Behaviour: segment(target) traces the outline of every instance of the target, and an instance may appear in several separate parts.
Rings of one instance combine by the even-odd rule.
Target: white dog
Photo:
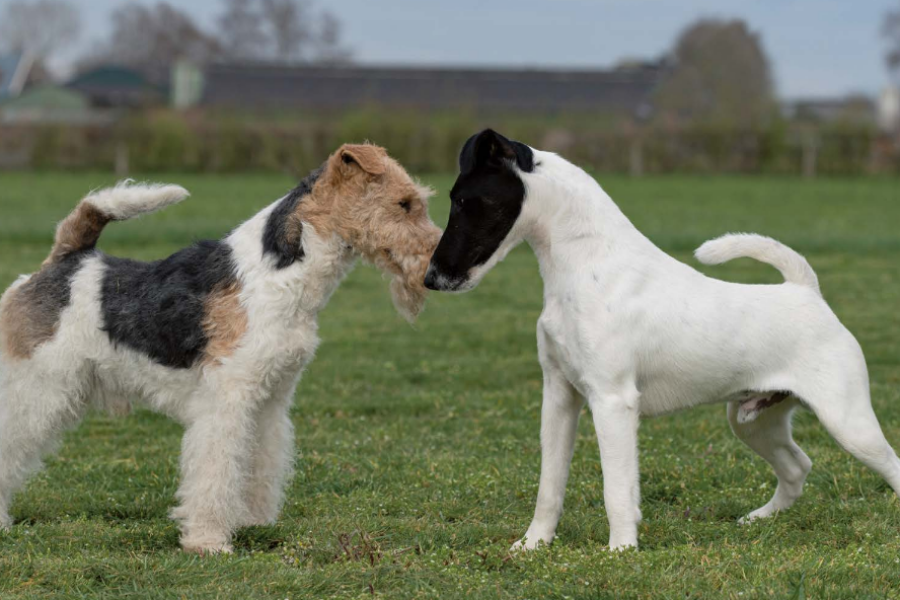
[[[181,458],[182,478],[173,515],[181,523],[183,548],[201,553],[229,551],[232,532],[239,526],[273,522],[277,517],[293,458],[293,428],[288,414],[300,374],[317,349],[317,315],[359,255],[393,275],[391,289],[398,311],[413,319],[425,301],[424,274],[440,233],[426,213],[429,190],[415,183],[383,149],[372,145],[344,145],[291,192],[218,241],[200,242],[160,261],[146,263],[107,256],[94,248],[105,224],[134,217],[182,200],[188,193],[178,186],[122,185],[88,195],[58,228],[54,248],[39,272],[16,281],[0,300],[0,529],[12,525],[8,510],[12,497],[65,426],[76,422],[93,400],[121,413],[133,396],[186,425]]]
[[[787,282],[779,285],[742,285],[711,279],[664,253],[639,232],[589,174],[554,154],[538,151],[488,130],[470,138],[460,156],[460,174],[451,192],[452,206],[448,225],[429,267],[425,285],[431,289],[462,292],[473,289],[487,272],[524,239],[535,250],[544,282],[544,308],[538,323],[538,348],[544,379],[541,431],[542,467],[535,516],[524,537],[513,547],[528,549],[553,540],[561,512],[579,414],[584,401],[590,406],[599,441],[612,549],[637,545],[637,525],[640,521],[637,434],[639,419],[707,403],[726,402],[728,419],[735,435],[772,465],[779,483],[772,499],[744,519],[763,518],[790,506],[799,496],[812,463],[791,437],[791,414],[800,403],[810,408],[843,448],[883,476],[900,495],[900,461],[886,440],[871,406],[866,365],[860,346],[822,299],[815,273],[801,255],[774,240],[756,235],[729,235],[705,243],[695,254],[704,264],[716,264],[740,257],[751,257],[778,267]]]

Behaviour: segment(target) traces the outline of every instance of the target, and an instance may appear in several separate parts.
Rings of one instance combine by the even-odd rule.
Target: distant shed
[[[10,53],[12,54],[0,55],[0,100],[18,96],[24,88],[34,61],[28,56],[23,53]]]
[[[85,95],[95,108],[138,108],[166,104],[168,91],[167,86],[153,82],[141,72],[131,68],[112,65],[102,65],[79,74],[67,83],[67,87]]]
[[[338,111],[373,106],[390,108],[427,110],[470,109],[477,111],[556,114],[566,111],[625,114],[643,118],[652,110],[651,97],[663,74],[662,69],[656,65],[600,71],[576,70],[444,68],[354,66],[329,67],[321,66],[220,65],[207,66],[203,73],[203,89],[198,101],[202,106],[244,109],[302,109],[314,111]]]

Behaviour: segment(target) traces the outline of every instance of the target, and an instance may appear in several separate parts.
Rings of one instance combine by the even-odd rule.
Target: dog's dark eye
[[[407,200],[402,200],[404,201],[399,202],[399,206],[402,207],[408,214],[411,210],[411,202]]]

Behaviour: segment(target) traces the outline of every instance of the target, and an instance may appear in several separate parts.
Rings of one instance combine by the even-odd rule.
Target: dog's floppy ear
[[[491,129],[487,129],[471,137],[464,146],[460,156],[460,170],[464,172],[469,171],[477,165],[501,166],[503,160],[513,160],[522,171],[531,172],[534,167],[533,153],[529,147],[519,142],[512,141]]]
[[[386,171],[385,160],[387,157],[387,152],[381,147],[369,144],[344,144],[337,153],[343,163],[347,165],[356,165],[365,172],[372,175],[381,175]]]

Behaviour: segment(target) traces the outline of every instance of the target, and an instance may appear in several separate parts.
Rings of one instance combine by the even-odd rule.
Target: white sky
[[[786,98],[830,96],[859,92],[874,95],[889,82],[884,60],[885,44],[880,32],[883,16],[891,7],[900,11],[900,0],[317,0],[317,6],[331,10],[343,22],[345,41],[354,49],[356,61],[363,63],[597,67],[609,66],[624,57],[656,57],[671,46],[680,29],[699,17],[743,17],[760,36],[773,63],[779,93]],[[84,31],[78,48],[61,59],[64,63],[108,33],[110,12],[128,0],[75,0],[83,12]],[[213,30],[222,0],[169,0],[194,16],[201,27]],[[10,0],[0,0],[0,12]]]

